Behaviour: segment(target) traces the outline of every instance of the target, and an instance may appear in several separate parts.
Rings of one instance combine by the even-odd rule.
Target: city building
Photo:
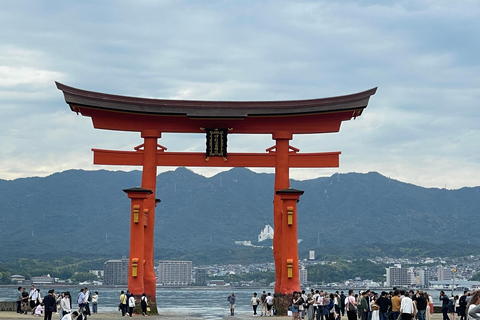
[[[207,269],[205,268],[196,268],[195,271],[195,281],[196,285],[205,286],[207,285]]]
[[[109,260],[104,263],[104,278],[103,285],[128,285],[128,260],[126,257],[122,257],[122,259],[118,260]]]
[[[392,267],[386,268],[386,287],[401,287],[403,286],[407,287],[416,284],[416,280],[415,275],[413,268],[402,268],[400,264],[396,264]]]
[[[302,266],[299,271],[299,277],[300,285],[306,285],[308,281],[308,272],[304,265]]]
[[[452,280],[453,278],[453,273],[451,268],[448,268],[442,267],[441,266],[437,268],[437,281],[445,281]]]
[[[157,283],[163,285],[191,285],[192,281],[192,261],[160,261],[158,266],[157,273]]]
[[[54,278],[50,277],[50,275],[45,275],[43,276],[35,276],[31,278],[31,283],[35,285],[46,284],[53,284],[54,282]]]
[[[12,275],[10,278],[11,281],[15,284],[21,284],[25,283],[25,276],[20,275],[16,274],[17,275]]]
[[[97,277],[102,278],[104,275],[104,270],[89,270],[89,273],[95,274]]]
[[[274,233],[274,229],[269,225],[265,225],[264,229],[262,230],[258,236],[258,242],[261,242],[269,239],[273,239]]]

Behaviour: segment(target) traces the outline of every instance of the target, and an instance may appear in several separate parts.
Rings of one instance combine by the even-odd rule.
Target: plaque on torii
[[[157,166],[214,167],[275,167],[274,198],[274,228],[273,251],[276,273],[275,292],[284,295],[300,290],[297,236],[297,217],[296,202],[304,191],[289,189],[289,168],[308,168],[339,167],[339,152],[304,153],[289,144],[295,134],[309,134],[338,132],[342,122],[358,117],[367,106],[371,96],[375,94],[377,88],[349,95],[318,99],[283,101],[208,101],[151,99],[114,95],[82,90],[56,83],[58,89],[62,91],[66,101],[72,111],[91,118],[96,129],[139,132],[144,141],[132,151],[125,151],[94,149],[94,164],[102,165],[143,166],[141,188],[151,191],[143,201],[141,207],[145,212],[145,225],[142,236],[143,248],[130,247],[130,268],[135,268],[136,275],[141,274],[144,279],[133,279],[129,272],[129,290],[135,294],[147,293],[155,308],[155,275],[153,265],[154,258],[153,253],[155,198]],[[206,152],[169,152],[166,147],[159,145],[158,140],[163,132],[170,133],[207,133]],[[269,134],[276,143],[261,153],[227,153],[227,134]],[[143,265],[134,260],[136,256],[144,258]],[[140,267],[145,269],[139,272]]]

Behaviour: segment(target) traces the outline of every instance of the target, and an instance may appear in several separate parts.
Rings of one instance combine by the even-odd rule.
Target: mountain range
[[[365,246],[381,255],[383,248],[406,242],[413,247],[428,243],[438,246],[447,242],[464,248],[469,242],[469,236],[476,233],[480,226],[480,187],[452,190],[421,187],[387,178],[374,171],[366,174],[348,173],[302,181],[291,180],[290,187],[306,191],[298,203],[298,237],[303,240],[298,247],[303,257],[310,250],[321,252],[335,252],[336,248],[353,248],[357,251]],[[43,257],[63,255],[117,256],[128,255],[129,237],[129,200],[122,189],[140,186],[142,172],[68,170],[45,177],[24,178],[13,180],[0,180],[0,247],[2,251],[1,259],[24,257]],[[182,167],[158,175],[156,197],[162,199],[156,210],[155,240],[156,259],[174,252],[220,252],[237,248],[234,241],[249,240],[255,245],[259,233],[267,223],[273,226],[273,174],[256,173],[244,168],[235,168],[208,178]]]

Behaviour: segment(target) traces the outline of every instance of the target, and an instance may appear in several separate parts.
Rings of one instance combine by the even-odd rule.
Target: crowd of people
[[[129,292],[128,289],[125,293],[122,289],[120,296],[118,309],[122,312],[122,316],[127,316],[132,317],[136,303],[136,299],[135,295]],[[148,315],[149,304],[148,299],[144,292],[140,298],[140,305],[143,317]]]
[[[413,320],[413,318],[420,320],[429,320],[431,314],[433,314],[433,302],[428,293],[421,291],[412,291],[398,290],[395,288],[391,292],[383,291],[379,294],[370,290],[360,291],[357,295],[353,290],[349,290],[348,295],[345,295],[343,291],[330,293],[319,290],[312,290],[308,295],[305,291],[299,292],[294,292],[292,298],[290,308],[293,320],[297,320],[306,318],[309,320],[340,320],[342,316],[346,315],[348,320]]]
[[[30,309],[32,315],[43,316],[45,320],[52,320],[53,314],[58,315],[58,319],[63,320],[70,320],[74,319],[79,320],[84,320],[93,313],[97,313],[98,296],[98,292],[91,293],[87,287],[81,289],[77,296],[76,301],[72,299],[70,292],[56,292],[52,289],[48,291],[47,295],[42,297],[40,289],[35,288],[34,284],[28,293],[25,288],[18,287],[17,300],[17,313],[28,315],[28,309]],[[76,308],[71,305],[76,303],[79,305],[77,311]],[[89,308],[91,304],[92,309]]]
[[[350,320],[430,320],[433,310],[433,299],[428,293],[421,290],[413,291],[399,290],[395,288],[391,291],[383,291],[379,293],[370,290],[360,291],[356,295],[353,290],[349,290],[348,295],[338,291],[330,293],[322,290],[312,290],[308,293],[304,290],[300,292],[293,292],[288,309],[291,313],[293,320],[307,319],[312,320],[339,320],[345,316]],[[443,320],[475,320],[474,316],[467,319],[468,311],[479,304],[478,319],[480,319],[480,292],[470,293],[466,291],[461,297],[448,297],[442,290],[440,297],[442,304]],[[260,305],[260,316],[270,316],[277,313],[278,297],[263,292],[261,296],[254,293],[250,303],[253,309],[253,315],[258,316],[258,309]],[[235,301],[234,292],[229,297],[231,315],[234,315]]]
[[[289,309],[292,314],[292,320],[306,319],[311,320],[339,320],[346,314],[348,320],[430,320],[434,310],[432,297],[428,293],[421,290],[414,291],[398,290],[394,288],[391,292],[383,291],[379,294],[370,290],[360,291],[357,295],[351,289],[346,296],[343,291],[331,293],[312,289],[308,295],[305,291],[299,292],[293,292]],[[442,304],[443,320],[473,320],[480,319],[480,290],[472,292],[465,291],[462,296],[453,296],[449,297],[441,290],[439,298]],[[254,316],[257,310],[254,306]]]

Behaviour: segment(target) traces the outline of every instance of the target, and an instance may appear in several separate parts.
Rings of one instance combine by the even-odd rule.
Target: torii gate
[[[94,149],[94,164],[105,165],[130,165],[143,167],[141,188],[125,189],[132,201],[131,212],[131,232],[128,289],[135,294],[146,293],[152,302],[152,307],[156,307],[156,279],[154,271],[154,225],[156,201],[155,197],[157,166],[216,167],[275,167],[274,198],[274,229],[273,250],[276,272],[275,292],[284,295],[300,290],[297,236],[297,215],[296,204],[303,191],[289,188],[289,168],[339,167],[339,152],[303,153],[288,144],[295,134],[305,134],[338,132],[342,122],[360,116],[377,88],[353,94],[328,98],[290,101],[196,101],[152,99],[113,95],[76,89],[56,82],[57,87],[63,94],[72,111],[91,118],[95,128],[100,129],[140,132],[143,142],[132,151],[118,151]],[[169,152],[157,142],[163,132],[174,133],[207,133],[207,153],[183,152]],[[263,153],[227,153],[226,144],[227,134],[271,134],[275,144]]]

